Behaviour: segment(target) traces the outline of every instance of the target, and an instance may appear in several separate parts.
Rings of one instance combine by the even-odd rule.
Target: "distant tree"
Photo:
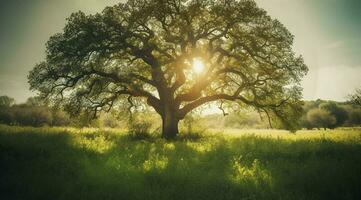
[[[308,111],[315,108],[318,108],[319,106],[322,102],[323,101],[319,99],[315,101],[305,101],[303,106],[303,110],[307,112]]]
[[[178,123],[192,110],[207,103],[228,101],[247,105],[266,113],[270,117],[278,117],[287,129],[295,129],[302,110],[300,80],[306,74],[308,69],[301,56],[297,56],[292,49],[294,36],[278,21],[268,16],[265,10],[258,8],[254,0],[231,0],[227,1],[207,0],[174,1],[168,0],[128,0],[128,2],[105,8],[102,13],[87,15],[80,11],[72,14],[68,19],[64,31],[51,37],[47,43],[46,60],[36,65],[29,75],[30,89],[40,91],[43,96],[65,106],[70,113],[77,114],[84,110],[90,110],[95,117],[99,111],[109,111],[125,104],[133,105],[135,101],[145,102],[154,109],[162,118],[162,134],[164,138],[174,138],[178,133]]]
[[[329,113],[329,112],[322,109],[317,108],[315,109],[311,109],[307,114],[307,120],[310,127],[315,128],[333,128],[336,122],[336,118]]]
[[[319,105],[320,109],[322,109],[329,112],[331,115],[335,117],[336,121],[337,122],[333,125],[336,126],[334,127],[341,126],[345,123],[348,118],[348,114],[345,108],[344,108],[340,106],[335,102],[326,102],[328,103],[323,103]]]
[[[13,123],[14,121],[14,115],[12,111],[12,108],[10,107],[0,106],[0,123],[3,124],[7,124],[9,125]]]
[[[0,123],[7,124],[11,124],[13,120],[14,117],[12,112],[11,111],[11,106],[13,106],[15,102],[16,101],[12,98],[7,96],[0,96]]]
[[[48,108],[41,106],[35,106],[20,105],[12,107],[12,111],[13,115],[14,115],[14,119],[13,124],[38,127],[45,125],[52,125],[52,116],[51,112]]]
[[[8,107],[12,106],[15,102],[16,101],[12,98],[7,96],[0,96],[0,107]]]
[[[40,97],[38,96],[34,96],[36,97],[29,97],[26,102],[25,104],[29,106],[44,106],[45,104],[44,100]]]
[[[350,111],[349,109],[348,116],[347,125],[352,126],[361,126],[361,109],[351,109]]]
[[[361,106],[361,88],[359,88],[355,90],[354,93],[349,95],[348,98],[351,103],[358,106]]]

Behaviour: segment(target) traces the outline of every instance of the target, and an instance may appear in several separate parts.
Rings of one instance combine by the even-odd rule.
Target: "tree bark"
[[[178,127],[179,121],[180,121],[175,112],[170,111],[172,110],[167,109],[166,112],[163,113],[162,118],[162,137],[166,139],[173,139],[177,136],[179,132]]]

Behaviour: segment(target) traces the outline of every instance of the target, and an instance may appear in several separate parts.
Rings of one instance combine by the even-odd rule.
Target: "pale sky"
[[[280,20],[295,36],[295,43],[294,48],[296,52],[303,55],[306,63],[310,69],[309,73],[302,83],[304,90],[304,99],[329,99],[343,101],[348,94],[361,85],[361,0],[256,0],[260,7],[266,9],[271,16]],[[27,78],[28,72],[33,68],[35,64],[43,60],[45,52],[45,44],[51,35],[61,31],[65,24],[65,19],[73,12],[81,10],[87,13],[100,12],[105,6],[115,4],[119,0],[0,0],[0,95],[7,95],[15,98],[18,103],[23,102],[30,96],[35,95],[28,90]]]

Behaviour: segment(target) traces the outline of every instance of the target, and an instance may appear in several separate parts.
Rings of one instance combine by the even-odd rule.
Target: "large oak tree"
[[[300,80],[308,71],[301,56],[296,56],[292,49],[293,36],[280,22],[272,18],[252,0],[131,0],[106,8],[99,14],[87,15],[80,11],[72,14],[68,19],[63,32],[52,36],[47,43],[46,60],[36,65],[29,75],[29,82],[32,90],[38,90],[45,97],[67,106],[68,110],[76,113],[84,109],[91,110],[95,114],[102,110],[107,111],[134,100],[144,101],[162,116],[162,135],[166,138],[174,138],[178,132],[178,124],[191,110],[208,103],[234,102],[252,107],[263,112],[268,116],[279,118],[286,128],[294,128],[294,120],[301,112],[301,93]]]

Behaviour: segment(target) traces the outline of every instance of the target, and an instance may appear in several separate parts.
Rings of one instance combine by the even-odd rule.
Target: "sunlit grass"
[[[189,136],[173,141],[167,141],[155,136],[149,139],[137,140],[129,136],[125,130],[115,129],[36,128],[0,126],[0,168],[1,172],[0,187],[0,199],[358,199],[361,194],[361,129],[349,129],[300,131],[295,134],[277,130],[210,130],[194,138]]]

